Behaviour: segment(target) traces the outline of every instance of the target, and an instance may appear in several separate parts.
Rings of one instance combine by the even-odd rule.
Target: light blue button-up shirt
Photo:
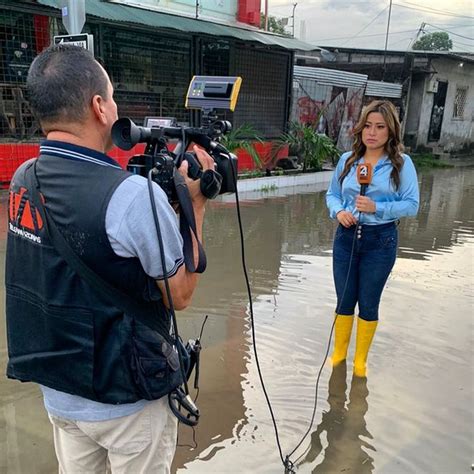
[[[396,190],[390,177],[393,167],[388,157],[384,156],[379,160],[373,170],[372,180],[366,191],[366,195],[376,203],[376,213],[361,213],[356,209],[355,201],[360,192],[361,187],[357,181],[356,170],[358,162],[356,161],[345,177],[341,185],[339,178],[351,153],[351,151],[343,154],[339,160],[326,195],[326,201],[331,219],[335,219],[338,212],[344,210],[350,212],[364,224],[375,225],[388,223],[403,217],[416,215],[419,205],[419,189],[416,171],[411,158],[407,155],[403,154],[404,164],[400,172],[400,187]]]

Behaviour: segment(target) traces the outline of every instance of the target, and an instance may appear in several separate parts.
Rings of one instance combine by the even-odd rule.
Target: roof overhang
[[[319,47],[288,37],[247,28],[224,25],[210,21],[191,18],[123,4],[114,2],[97,0],[86,0],[85,5],[87,15],[114,22],[144,25],[154,29],[163,30],[176,30],[183,33],[201,35],[208,35],[258,43],[271,47],[276,47],[289,50],[311,51],[320,49]],[[36,0],[39,4],[57,9],[61,8],[61,0]]]

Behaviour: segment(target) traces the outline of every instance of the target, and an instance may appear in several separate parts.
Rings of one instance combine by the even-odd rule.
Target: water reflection
[[[374,468],[373,459],[369,453],[375,450],[374,446],[362,438],[373,439],[366,426],[365,417],[368,410],[367,398],[369,394],[366,377],[352,377],[349,396],[349,402],[346,407],[347,397],[347,367],[345,361],[333,369],[328,386],[328,400],[329,410],[323,413],[321,421],[317,428],[311,435],[311,442],[309,450],[300,463],[299,467],[307,463],[312,464],[319,459],[313,473],[341,472],[348,471],[360,474],[368,474],[373,472]]]
[[[464,235],[472,235],[474,228],[474,174],[472,169],[451,169],[440,171],[425,171],[420,182],[420,210],[416,219],[407,219],[402,221],[400,230],[403,241],[399,250],[399,256],[412,259],[426,259],[433,255],[448,251],[453,245],[457,245]]]

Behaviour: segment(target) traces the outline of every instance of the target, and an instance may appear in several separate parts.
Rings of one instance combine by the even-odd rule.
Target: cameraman
[[[170,313],[163,280],[165,276],[145,178],[125,172],[107,153],[112,147],[111,128],[117,117],[112,84],[106,72],[88,51],[75,46],[57,45],[44,50],[32,63],[27,80],[30,104],[47,138],[41,144],[39,157],[22,165],[14,175],[10,189],[9,224],[6,262],[7,314],[9,359],[7,377],[41,384],[45,406],[53,426],[55,449],[61,473],[105,473],[109,464],[113,473],[169,472],[176,446],[177,420],[169,408],[167,393],[171,392],[178,373],[170,361]],[[197,275],[188,272],[183,264],[183,242],[178,228],[177,217],[160,186],[152,183],[163,241],[167,275],[175,309],[183,309],[189,304],[197,282]],[[136,312],[115,307],[103,294],[79,276],[58,253],[32,200],[31,176],[36,175],[45,209],[75,254],[94,272],[111,285],[131,297],[136,304]],[[192,200],[200,241],[206,200],[200,191],[199,182],[188,179],[186,160],[178,170],[185,178]],[[214,160],[202,149],[194,148],[204,170],[214,167]],[[156,331],[139,321],[139,312],[156,321]]]

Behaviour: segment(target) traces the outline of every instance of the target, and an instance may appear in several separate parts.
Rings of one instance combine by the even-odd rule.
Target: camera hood
[[[129,118],[121,118],[116,121],[113,126],[111,132],[113,143],[118,147],[124,150],[131,150],[137,143],[148,142],[151,137],[151,130],[148,128],[138,126]]]

